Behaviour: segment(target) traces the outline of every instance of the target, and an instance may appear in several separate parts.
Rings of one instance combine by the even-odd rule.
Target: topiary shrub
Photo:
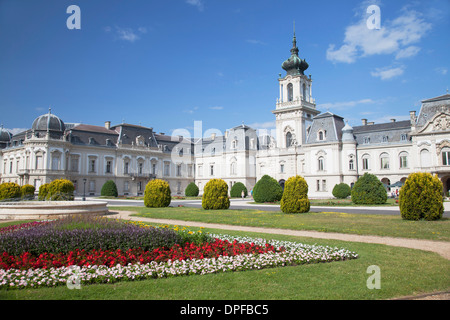
[[[265,174],[255,185],[253,189],[253,198],[256,202],[260,203],[267,202],[273,202],[280,201],[282,197],[283,193],[283,189],[282,188],[275,179]]]
[[[308,197],[308,185],[305,179],[298,175],[289,178],[285,183],[285,186],[281,201],[280,206],[281,211],[285,213],[304,213],[310,211],[310,203]]]
[[[194,197],[198,196],[199,192],[199,189],[197,185],[193,182],[192,182],[186,187],[185,192],[185,196]]]
[[[48,193],[49,184],[47,183],[45,184],[44,184],[39,187],[38,198],[39,201],[45,201]]]
[[[205,185],[202,200],[202,205],[203,209],[209,210],[228,209],[230,205],[230,201],[228,197],[228,188],[227,184],[224,180],[220,179],[212,179]]]
[[[48,185],[48,192],[46,198],[46,200],[53,201],[73,201],[74,199],[74,185],[71,180],[63,179],[57,179],[53,181]]]
[[[28,184],[27,185],[23,185],[21,188],[21,195],[22,199],[26,199],[29,200],[34,199],[35,186]]]
[[[160,179],[154,179],[149,182],[146,186],[144,194],[144,205],[147,207],[169,207],[171,200],[171,193],[170,186],[168,182]]]
[[[335,185],[332,191],[333,196],[339,199],[344,199],[351,195],[351,190],[350,186],[344,183],[340,183],[340,184]]]
[[[422,219],[427,220],[436,220],[442,218],[443,212],[444,211],[442,194],[443,190],[443,185],[437,175],[434,176],[427,172],[420,172],[416,173],[411,173],[400,190],[399,195],[399,206],[402,218],[406,220],[418,220]]]
[[[242,197],[242,191],[244,191],[244,197],[247,197],[248,193],[247,189],[243,183],[239,182],[237,182],[231,187],[230,192],[230,196],[233,198],[240,197],[238,198]]]
[[[366,173],[357,180],[351,192],[351,199],[354,204],[382,204],[386,203],[387,199],[387,193],[383,185],[379,179],[373,174]]]
[[[20,200],[21,198],[21,187],[17,184],[13,182],[8,182],[0,184],[0,200],[6,200],[11,201]]]
[[[102,187],[101,192],[101,196],[109,196],[116,197],[118,196],[118,192],[117,187],[114,181],[112,180],[107,180]]]

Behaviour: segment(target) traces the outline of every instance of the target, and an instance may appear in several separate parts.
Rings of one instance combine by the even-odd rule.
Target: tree
[[[284,190],[280,205],[280,209],[285,213],[304,213],[310,211],[310,203],[308,197],[308,186],[306,181],[302,176],[296,175],[298,176],[291,177],[286,181]]]
[[[239,198],[242,197],[242,191],[244,191],[244,197],[247,197],[248,193],[247,189],[243,183],[239,182],[236,182],[231,188],[230,193],[230,197],[234,198],[239,197]]]
[[[336,184],[332,191],[333,196],[339,199],[344,199],[351,195],[351,190],[350,186],[345,183],[339,183],[341,184]]]
[[[211,179],[205,186],[202,198],[202,207],[207,210],[214,209],[212,210],[224,209],[228,209],[230,205],[230,201],[228,197],[228,187],[225,181],[221,179]]]
[[[387,199],[387,193],[383,185],[379,179],[373,174],[366,173],[357,180],[352,190],[351,195],[352,202],[356,204],[382,204],[386,203]]]
[[[253,189],[253,197],[255,201],[259,203],[280,201],[282,197],[283,193],[283,189],[282,188],[275,179],[265,174],[255,185]]]
[[[418,220],[422,219],[427,220],[436,220],[442,218],[443,212],[444,211],[442,194],[443,190],[443,185],[437,175],[432,176],[429,172],[419,172],[417,173],[411,173],[400,190],[399,195],[399,206],[402,218],[406,220]]]
[[[146,186],[144,193],[144,205],[147,207],[169,207],[171,200],[171,193],[170,186],[168,182],[160,179],[154,179],[149,182]]]
[[[102,187],[101,191],[101,195],[104,196],[111,196],[116,197],[118,196],[118,192],[117,187],[114,181],[112,180],[107,180]]]
[[[185,196],[192,197],[197,197],[199,193],[199,189],[197,185],[193,182],[189,183],[185,190]]]

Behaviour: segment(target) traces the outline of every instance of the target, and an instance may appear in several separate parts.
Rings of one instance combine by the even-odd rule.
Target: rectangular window
[[[124,165],[124,174],[128,174],[129,172],[129,162],[125,162]]]
[[[78,172],[79,163],[78,158],[71,158],[71,171],[74,172]]]
[[[280,173],[284,173],[284,164],[280,164]]]
[[[152,174],[155,175],[156,175],[156,164],[152,164]]]
[[[318,161],[318,171],[323,171],[324,169],[324,167],[323,158],[319,158]]]
[[[181,165],[177,165],[177,169],[176,173],[177,177],[180,177],[181,175]]]
[[[198,165],[198,176],[201,177],[203,176],[203,166],[202,165]]]
[[[143,163],[139,163],[138,166],[138,174],[141,175],[143,174]]]
[[[442,154],[443,165],[446,166],[450,165],[450,151],[443,151]]]
[[[170,174],[170,163],[164,163],[164,176],[169,176]]]
[[[389,169],[389,158],[381,158],[381,169]]]
[[[349,170],[354,170],[354,161],[353,160],[349,160]]]
[[[320,180],[316,180],[316,191],[320,191]]]
[[[322,180],[322,191],[327,191],[327,185],[326,180]]]
[[[407,156],[400,156],[400,168],[406,168],[408,167]]]
[[[214,165],[210,165],[210,175],[213,176],[214,174]]]
[[[89,172],[91,172],[91,173],[95,172],[96,159],[95,161],[95,159],[91,159],[90,161],[89,159]]]
[[[363,170],[368,170],[369,168],[369,160],[368,158],[364,158],[362,159],[363,165]]]
[[[95,192],[95,182],[94,180],[90,180],[89,183],[89,192]]]
[[[106,163],[106,171],[104,172],[108,173],[112,173],[112,161],[110,160],[109,159]]]
[[[124,183],[124,191],[127,192],[129,191],[129,183],[130,182],[126,181]]]

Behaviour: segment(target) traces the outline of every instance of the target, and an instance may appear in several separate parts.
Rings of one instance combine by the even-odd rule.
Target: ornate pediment
[[[450,131],[450,113],[446,112],[441,112],[433,117],[424,127],[423,129],[418,132],[420,133],[437,133],[441,132]]]

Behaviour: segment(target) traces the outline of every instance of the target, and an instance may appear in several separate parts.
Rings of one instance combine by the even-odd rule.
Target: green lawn
[[[311,206],[358,206],[362,206],[354,204],[350,198],[342,199],[337,199],[333,198],[331,199],[309,199]],[[398,206],[397,199],[389,198],[388,198],[385,204],[369,205],[365,205],[363,206],[368,207],[393,206]],[[278,205],[280,204],[279,200],[278,202],[268,203],[262,203],[250,202],[253,204]],[[248,200],[251,201],[251,199]]]
[[[340,241],[246,233],[245,235],[273,239],[296,241],[305,243],[343,247],[358,253],[360,258],[354,260],[249,271],[190,276],[108,284],[84,286],[79,290],[70,290],[66,287],[32,289],[8,291],[0,291],[0,299],[19,299],[23,300],[34,299],[57,300],[75,299],[86,300],[137,300],[141,299],[162,300],[301,300],[326,300],[333,299],[356,300],[388,299],[402,296],[448,290],[450,286],[450,262],[433,253],[410,249],[391,247],[382,245],[344,242]],[[367,289],[366,282],[369,276],[366,269],[372,265],[379,265],[381,273],[381,289]],[[220,230],[206,230],[215,233],[224,233]],[[240,232],[225,232],[231,234],[244,235]]]
[[[155,208],[137,207],[110,207],[110,211],[121,210],[136,211],[137,215],[143,217],[165,219],[172,219],[210,223],[286,229],[299,230],[312,230],[326,232],[331,232],[398,237],[445,241],[450,241],[450,219],[444,218],[437,221],[412,221],[404,220],[399,215],[372,215],[324,212],[316,213],[311,212],[302,214],[286,214],[279,211],[243,210],[206,210],[198,208],[182,207]]]

